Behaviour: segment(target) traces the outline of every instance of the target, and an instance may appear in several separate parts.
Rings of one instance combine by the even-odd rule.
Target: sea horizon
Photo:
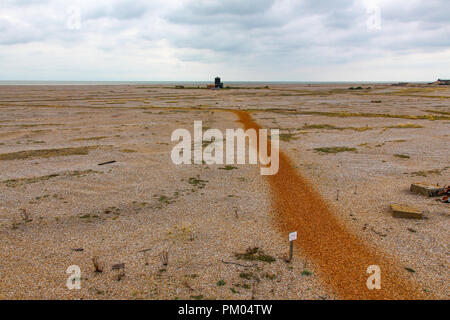
[[[0,85],[205,85],[215,82],[212,80],[193,81],[173,80],[167,80],[161,81],[157,80],[149,81],[122,81],[82,80],[83,81],[76,80],[0,80]],[[305,85],[310,84],[364,84],[387,84],[402,83],[423,84],[431,82],[434,80],[426,81],[350,81],[275,81],[258,81],[236,80],[226,81],[225,79],[224,83],[234,85],[243,85],[247,84],[260,85],[295,84]]]

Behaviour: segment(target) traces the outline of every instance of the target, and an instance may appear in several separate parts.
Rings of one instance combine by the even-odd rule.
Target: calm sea
[[[213,81],[18,81],[0,80],[0,85],[192,85],[205,85],[214,82]],[[370,81],[372,82],[364,81],[330,81],[326,82],[314,81],[223,81],[227,85],[259,85],[282,84],[355,84],[386,84],[397,83],[399,82],[381,81]],[[409,82],[412,83],[427,83],[425,82]]]

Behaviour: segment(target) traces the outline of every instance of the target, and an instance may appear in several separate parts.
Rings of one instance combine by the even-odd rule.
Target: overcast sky
[[[219,74],[224,80],[281,81],[424,81],[450,77],[450,0],[444,0],[246,0],[155,0],[151,1],[137,0],[75,0],[71,1],[43,0],[0,0],[0,80],[180,80],[209,80]]]

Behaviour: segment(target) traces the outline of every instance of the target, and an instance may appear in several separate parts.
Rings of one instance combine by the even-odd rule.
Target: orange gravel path
[[[273,197],[272,202],[276,215],[277,225],[283,234],[294,231],[298,231],[298,239],[295,243],[297,254],[301,253],[314,264],[321,278],[338,297],[345,299],[422,299],[431,297],[424,294],[418,285],[407,279],[407,271],[403,269],[401,265],[366,244],[346,228],[331,211],[325,201],[306,179],[299,174],[292,166],[288,157],[280,151],[280,168],[277,174],[271,176],[267,176]],[[365,272],[370,265],[378,265],[381,270],[381,290],[369,290],[365,284],[370,275]],[[258,125],[246,111],[233,111],[239,118],[245,129],[261,129]]]

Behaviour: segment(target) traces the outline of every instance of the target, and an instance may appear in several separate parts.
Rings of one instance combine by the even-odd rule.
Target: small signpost
[[[293,253],[293,241],[297,239],[297,233],[296,231],[294,232],[289,233],[290,250],[289,255],[289,262],[292,261]]]

